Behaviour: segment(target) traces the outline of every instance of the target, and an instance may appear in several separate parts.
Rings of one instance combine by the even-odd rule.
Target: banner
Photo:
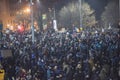
[[[53,27],[55,31],[58,31],[57,26],[57,20],[53,20]]]
[[[12,57],[12,51],[10,50],[0,50],[1,53],[0,56],[4,58],[11,57]]]
[[[43,30],[46,30],[47,28],[47,15],[45,14],[43,14],[42,17],[43,26]]]

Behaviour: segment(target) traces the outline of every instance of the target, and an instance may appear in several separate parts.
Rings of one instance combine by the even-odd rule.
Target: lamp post
[[[83,27],[82,22],[82,0],[79,0],[79,5],[81,6],[79,6],[80,18],[80,27]]]
[[[57,25],[56,14],[55,7],[52,9],[54,9],[54,13],[53,22],[53,26],[55,31],[58,31]]]
[[[34,35],[34,26],[33,13],[33,4],[32,0],[30,0],[30,4],[31,16],[31,24],[32,36],[32,43],[34,44],[35,39],[34,41],[35,38]]]

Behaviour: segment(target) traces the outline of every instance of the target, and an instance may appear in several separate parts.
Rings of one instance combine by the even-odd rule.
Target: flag
[[[5,71],[2,69],[0,71],[0,80],[4,80]]]

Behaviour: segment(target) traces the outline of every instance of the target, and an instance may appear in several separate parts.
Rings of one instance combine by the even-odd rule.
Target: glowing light
[[[27,7],[26,12],[30,12],[30,8],[28,8]]]
[[[19,25],[18,28],[19,31],[22,32],[24,31],[24,27]]]
[[[31,9],[30,11],[30,8],[26,8],[25,10],[24,8],[24,13],[30,13]]]
[[[11,24],[7,24],[8,28],[10,25]]]
[[[20,24],[18,27],[19,31],[21,28]]]
[[[13,26],[10,26],[10,29],[13,30]]]
[[[38,3],[40,3],[40,0],[37,0]]]

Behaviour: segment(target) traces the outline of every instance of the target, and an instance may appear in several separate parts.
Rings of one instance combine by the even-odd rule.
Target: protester
[[[36,43],[32,44],[31,37],[31,33],[26,31],[27,32],[13,32],[9,31],[9,33],[5,33],[3,34],[1,50],[4,49],[8,49],[12,50],[13,56],[9,58],[0,58],[1,64],[3,67],[5,71],[6,75],[6,79],[13,80],[64,80],[119,80],[120,74],[120,65],[119,67],[120,59],[120,34],[116,31],[117,32],[107,30],[106,32],[101,30],[102,31],[82,31],[78,33],[76,32],[68,31],[64,33],[60,33],[56,32],[53,30],[49,30],[45,32],[40,32],[36,31],[35,34],[35,42]]]

